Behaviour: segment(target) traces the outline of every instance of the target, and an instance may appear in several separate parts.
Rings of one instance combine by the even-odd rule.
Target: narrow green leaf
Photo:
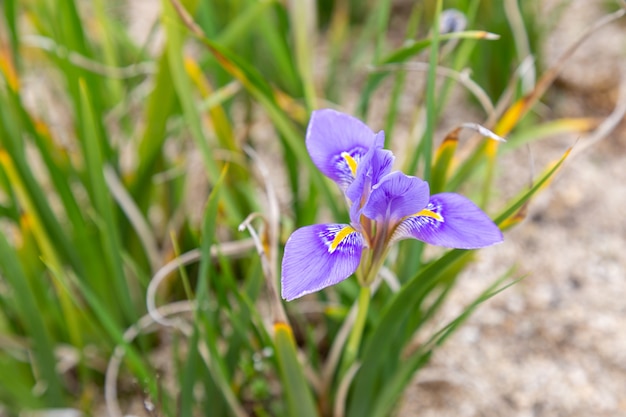
[[[87,286],[74,276],[71,282],[77,287],[79,292],[94,313],[98,320],[98,324],[109,336],[114,342],[124,350],[124,354],[134,375],[136,375],[141,384],[146,387],[149,393],[152,398],[159,398],[159,392],[156,375],[154,375],[144,363],[142,357],[133,346],[126,342],[124,338],[124,333],[117,322],[117,318],[112,312],[110,308],[102,303],[101,298],[97,295]]]
[[[186,358],[184,367],[181,378],[180,393],[178,416],[189,416],[193,415],[193,407],[195,395],[195,384],[198,376],[199,366],[205,366],[198,360],[200,359],[198,349],[199,334],[198,327],[194,325],[194,330],[189,339],[189,350],[186,354]]]
[[[224,399],[226,405],[230,408],[230,412],[237,417],[245,417],[246,414],[233,392],[230,382],[230,370],[225,365],[223,356],[218,349],[219,343],[219,332],[220,324],[217,309],[214,300],[210,301],[209,289],[209,279],[212,261],[211,250],[218,221],[218,209],[223,186],[228,170],[226,166],[223,170],[210,195],[204,215],[202,229],[201,257],[196,292],[197,307],[195,313],[194,332],[199,332],[200,341],[204,341],[208,352],[208,357],[205,357],[205,363],[212,378],[213,385],[205,385],[206,389],[215,388],[214,396]],[[192,379],[190,375],[186,382],[191,384]],[[185,388],[193,390],[191,385]]]
[[[40,382],[44,383],[47,388],[44,393],[46,405],[53,407],[60,407],[64,405],[62,381],[56,371],[56,360],[54,356],[55,346],[50,336],[34,299],[21,265],[17,261],[18,257],[7,241],[4,235],[0,232],[0,270],[12,289],[14,295],[17,299],[17,307],[21,310],[20,315],[23,319],[29,336],[33,339],[32,348],[37,369],[41,378]]]
[[[368,415],[376,400],[376,392],[385,382],[382,378],[393,371],[389,367],[389,361],[398,361],[398,357],[406,341],[407,335],[412,335],[414,330],[404,328],[408,317],[419,313],[422,302],[436,284],[443,274],[455,267],[457,262],[463,262],[464,258],[471,255],[472,251],[456,250],[451,250],[440,258],[424,267],[414,275],[388,303],[371,331],[367,336],[362,355],[362,365],[355,377],[352,394],[348,406],[347,417],[355,417]]]
[[[289,415],[303,417],[316,417],[319,415],[310,390],[299,362],[296,353],[295,344],[290,327],[284,323],[278,323],[274,325],[275,334],[274,339],[276,354],[283,383],[281,383],[287,397],[289,411]]]
[[[398,368],[394,375],[387,381],[382,389],[377,395],[377,399],[376,404],[370,415],[372,417],[382,417],[390,415],[393,410],[397,407],[398,400],[413,377],[416,371],[427,363],[433,351],[433,346],[439,346],[457,329],[465,322],[478,307],[482,303],[518,282],[517,280],[502,287],[499,287],[505,280],[509,278],[512,271],[509,271],[495,281],[467,306],[463,310],[458,316],[442,329],[433,335],[422,347],[406,357],[402,361],[402,366]]]
[[[426,97],[426,126],[423,138],[420,143],[419,149],[423,159],[424,165],[422,177],[425,181],[429,182],[431,178],[432,162],[432,153],[434,137],[434,133],[437,116],[436,112],[437,106],[435,93],[436,85],[436,70],[439,60],[439,23],[442,6],[442,0],[437,0],[431,29],[432,35],[432,41],[430,47],[429,69],[427,74]],[[410,166],[408,170],[409,174],[415,172],[415,166]]]
[[[10,94],[9,97],[20,115],[24,129],[31,137],[41,156],[51,181],[62,203],[66,216],[72,227],[64,229],[65,235],[73,239],[76,253],[75,257],[70,258],[73,268],[79,276],[86,276],[93,284],[98,286],[97,291],[101,293],[106,293],[107,281],[104,277],[103,269],[98,265],[100,260],[100,251],[97,245],[91,244],[91,231],[84,217],[85,209],[80,207],[72,191],[68,178],[75,175],[66,154],[58,148],[48,128],[44,123],[33,118],[24,107],[18,95]]]
[[[196,145],[200,151],[209,179],[214,183],[219,179],[219,168],[216,160],[213,155],[203,131],[201,117],[196,103],[193,96],[191,82],[185,69],[183,53],[184,35],[188,30],[178,22],[176,11],[170,0],[162,0],[163,14],[162,20],[165,27],[167,38],[167,55],[174,88],[182,107],[185,120]],[[242,218],[243,216],[231,193],[227,189],[224,195],[224,202],[228,212],[232,214],[232,218]]]
[[[393,135],[401,100],[404,95],[405,91],[406,78],[407,74],[405,71],[398,71],[395,77],[391,95],[390,102],[385,123],[385,147],[391,149],[392,149],[392,141]],[[406,41],[413,39],[416,35],[421,14],[420,3],[415,3],[408,21],[405,37]]]
[[[145,210],[147,203],[147,197],[151,188],[151,177],[165,141],[167,124],[169,117],[176,107],[177,99],[171,78],[168,54],[166,50],[158,61],[158,66],[153,89],[144,108],[145,128],[141,137],[138,150],[139,162],[138,167],[133,176],[131,186],[131,193],[135,196],[140,206]]]
[[[316,109],[316,95],[313,74],[314,49],[317,31],[316,8],[316,2],[312,0],[289,0],[288,9],[290,20],[295,52],[297,66],[304,89],[304,94],[308,111],[310,112]]]
[[[546,186],[549,181],[561,166],[569,155],[571,149],[569,149],[557,162],[550,167],[537,179],[532,187],[528,190],[523,192],[511,202],[507,208],[499,215],[495,219],[496,224],[500,225],[516,214],[531,198],[533,195]]]
[[[25,141],[23,135],[24,130],[20,123],[21,119],[19,109],[15,108],[16,100],[4,100],[4,96],[0,96],[0,142],[3,146],[7,160],[14,168],[15,174],[10,178],[11,186],[15,189],[19,188],[22,193],[22,203],[32,205],[31,209],[41,220],[42,227],[46,230],[41,232],[49,236],[50,240],[55,242],[55,252],[59,253],[60,258],[69,260],[77,270],[82,271],[81,265],[82,261],[78,256],[77,252],[61,224],[50,207],[49,200],[35,177],[25,153]]]
[[[19,48],[19,34],[17,24],[18,20],[17,19],[18,15],[17,10],[17,0],[7,0],[3,2],[4,4],[4,9],[3,20],[5,20],[8,28],[10,44],[11,44],[11,52],[12,60],[15,66],[19,66],[21,57],[18,52]]]
[[[119,306],[124,318],[129,322],[134,322],[138,316],[133,303],[124,270],[121,252],[122,245],[114,216],[113,202],[105,182],[102,150],[101,143],[105,140],[98,136],[92,105],[90,92],[83,80],[80,84],[81,107],[84,118],[81,123],[83,130],[81,134],[84,143],[85,161],[88,176],[91,187],[94,206],[102,222],[102,227],[100,231],[100,236],[104,253],[104,259],[108,267],[115,294],[115,299],[119,300]]]

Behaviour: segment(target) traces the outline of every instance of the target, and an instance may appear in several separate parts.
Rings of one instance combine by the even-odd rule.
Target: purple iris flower
[[[480,208],[463,196],[453,193],[430,194],[428,183],[419,178],[392,171],[394,155],[384,148],[384,132],[374,133],[361,121],[351,116],[329,109],[313,111],[306,134],[306,147],[314,163],[322,173],[337,183],[343,191],[350,206],[350,224],[320,224],[303,227],[295,231],[287,241],[282,264],[282,297],[289,301],[345,280],[361,267],[361,274],[357,274],[362,285],[370,285],[382,264],[391,244],[402,239],[413,238],[435,245],[463,249],[475,249],[499,243],[503,238],[500,230]]]

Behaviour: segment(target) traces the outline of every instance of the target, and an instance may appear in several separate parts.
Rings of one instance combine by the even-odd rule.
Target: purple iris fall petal
[[[428,183],[416,177],[408,176],[401,172],[397,171],[386,176],[377,184],[372,189],[368,200],[363,209],[363,214],[369,218],[381,222],[393,222],[398,221],[403,218],[417,213],[427,206],[429,199],[429,188]]]
[[[337,183],[344,191],[352,182],[355,176],[358,163],[373,146],[384,146],[384,135],[376,134],[361,121],[351,116],[329,109],[313,111],[306,134],[306,147],[316,167],[325,175]]]
[[[402,221],[396,230],[392,240],[399,240],[412,237],[433,245],[462,249],[476,249],[502,242],[503,238],[501,231],[484,212],[468,199],[458,194],[452,193],[443,193],[432,196],[422,215],[412,216]]]
[[[362,235],[350,226],[342,224],[324,224],[303,227],[295,231],[287,241],[282,264],[282,297],[289,301],[343,281],[355,272],[359,264],[364,244]]]

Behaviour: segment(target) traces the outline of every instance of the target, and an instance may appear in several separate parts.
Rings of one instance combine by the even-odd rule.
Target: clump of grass
[[[88,6],[72,0],[62,2],[5,0],[0,31],[0,355],[0,402],[9,414],[35,409],[74,408],[86,414],[122,415],[130,404],[142,402],[150,415],[291,415],[382,416],[390,414],[411,378],[478,305],[515,282],[512,270],[498,278],[452,322],[415,347],[415,336],[437,312],[474,255],[473,251],[453,250],[431,257],[420,242],[403,242],[375,282],[353,359],[342,369],[348,335],[356,320],[359,289],[354,279],[286,307],[278,297],[279,262],[288,232],[330,212],[336,218],[349,218],[338,190],[316,170],[305,149],[304,136],[310,112],[320,107],[352,107],[342,98],[357,92],[355,115],[366,118],[373,102],[393,80],[383,124],[391,144],[410,70],[425,73],[423,95],[414,129],[422,133],[417,141],[404,141],[405,171],[430,181],[433,192],[468,190],[504,231],[523,220],[530,198],[547,185],[568,154],[549,166],[512,200],[491,203],[499,153],[559,131],[592,131],[596,122],[589,119],[564,119],[545,123],[525,117],[551,84],[564,60],[531,78],[521,66],[541,41],[527,25],[532,13],[515,9],[513,1],[486,22],[478,0],[458,1],[454,5],[465,17],[465,30],[438,33],[443,11],[441,0],[431,8],[416,4],[404,22],[405,43],[390,47],[388,32],[393,3],[385,0],[369,5],[341,0],[330,2],[320,13],[328,26],[318,27],[316,2],[161,0],[160,20],[154,26],[165,37],[162,47],[136,44],[113,8],[98,0]],[[471,120],[441,139],[435,132],[456,82],[475,95],[485,111],[484,120]],[[477,70],[493,55],[502,57],[493,86],[463,70],[472,65]],[[200,202],[205,207],[199,223],[189,212],[188,201]],[[476,139],[459,144],[459,128],[477,129]],[[40,77],[51,93],[31,90],[31,77]],[[580,40],[623,13],[622,9],[608,16]],[[484,139],[486,134],[511,138],[506,144]],[[494,20],[509,33],[485,31]],[[611,126],[603,124],[593,138],[604,136]],[[70,125],[63,126],[52,115],[61,113]],[[270,132],[262,142],[256,133],[266,127]],[[199,175],[207,187],[191,188]],[[198,170],[191,164],[196,154],[201,162]]]

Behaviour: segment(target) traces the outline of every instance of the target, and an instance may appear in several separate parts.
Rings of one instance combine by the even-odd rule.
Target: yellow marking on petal
[[[357,163],[351,155],[346,152],[342,152],[341,155],[346,161],[347,162],[353,176],[354,178],[356,175],[357,167]]]
[[[438,221],[443,222],[443,217],[439,214],[430,210],[426,209],[422,210],[413,216],[423,216],[432,218]]]
[[[355,232],[355,229],[350,226],[346,226],[339,231],[331,243],[330,248],[330,253],[334,252],[341,242],[349,235],[354,232]]]

